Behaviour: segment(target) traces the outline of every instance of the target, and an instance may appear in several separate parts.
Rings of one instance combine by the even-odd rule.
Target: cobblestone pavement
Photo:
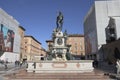
[[[8,65],[7,63],[8,69],[8,70],[14,67],[15,67],[14,63],[9,63]],[[4,64],[0,64],[0,71],[5,71],[5,65]]]
[[[15,64],[10,64],[12,65],[8,65],[8,69],[6,70],[5,71],[4,66],[0,66],[0,80],[120,80],[118,79],[114,79],[109,77],[109,75],[105,75],[105,72],[101,70],[97,69],[93,69],[95,70],[93,72],[77,73],[36,73],[32,72],[30,73],[26,72],[25,66],[26,67],[24,64],[22,67],[17,66],[16,68],[14,65]]]
[[[116,79],[111,79],[109,76],[105,75],[103,74],[105,73],[99,70],[96,70],[96,69],[92,72],[78,73],[35,73],[33,72],[29,73],[25,71],[27,70],[24,69],[19,70],[17,73],[16,73],[5,75],[4,74],[5,80],[114,80]]]
[[[25,65],[21,66],[23,67],[17,66],[15,66],[14,63],[9,64],[7,65],[8,67],[6,70],[5,67],[3,64],[0,64],[0,80],[5,80],[4,75],[12,74],[17,72],[22,69],[23,69],[27,66]]]

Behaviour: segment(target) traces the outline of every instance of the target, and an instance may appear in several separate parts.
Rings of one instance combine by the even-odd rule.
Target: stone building
[[[85,56],[85,52],[84,39],[84,35],[78,34],[70,34],[68,35],[67,44],[71,45],[70,50],[71,54],[77,57],[77,56],[82,57],[80,56]]]
[[[46,42],[48,46],[47,50],[49,53],[51,49],[53,44],[53,40],[46,40]]]
[[[41,60],[39,59],[41,55],[41,53],[43,53],[42,50],[43,50],[41,46],[41,43],[38,41],[32,36],[24,36],[24,43],[25,53],[26,55],[25,56],[27,57],[27,61],[32,61],[38,59],[36,60]],[[43,54],[44,56],[45,54],[46,53]]]
[[[22,26],[19,26],[19,33],[21,38],[21,42],[20,45],[21,43],[20,50],[20,58],[22,61],[27,60],[27,57],[25,53],[24,42],[25,30]]]

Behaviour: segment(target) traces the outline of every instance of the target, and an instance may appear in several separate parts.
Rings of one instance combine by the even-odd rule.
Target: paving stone
[[[96,69],[92,72],[78,73],[42,73],[44,74],[40,73],[35,73],[33,72],[29,73],[25,71],[27,70],[20,70],[16,73],[3,76],[7,79],[5,80],[116,80],[114,79],[110,79],[109,76],[105,76],[104,74],[105,73],[99,70],[96,70]]]

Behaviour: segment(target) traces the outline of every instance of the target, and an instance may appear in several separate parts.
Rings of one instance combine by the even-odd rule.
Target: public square
[[[120,0],[33,0],[17,0],[19,1],[13,0],[0,0],[0,80],[120,80]]]

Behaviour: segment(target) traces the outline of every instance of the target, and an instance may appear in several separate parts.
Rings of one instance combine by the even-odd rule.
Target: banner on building
[[[0,51],[13,52],[14,39],[14,35],[15,35],[14,31],[7,28],[5,25],[1,24],[0,25]]]

